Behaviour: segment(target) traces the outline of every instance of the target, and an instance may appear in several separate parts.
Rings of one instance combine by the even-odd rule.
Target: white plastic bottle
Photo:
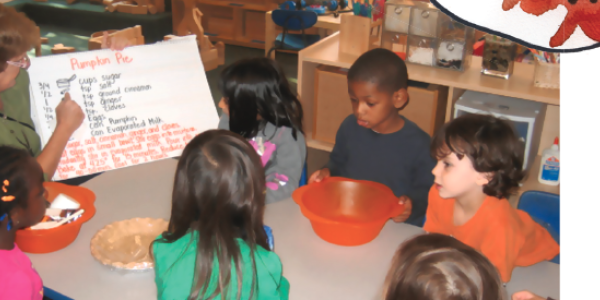
[[[555,186],[559,185],[560,179],[560,160],[559,141],[558,137],[556,137],[552,146],[544,150],[541,157],[540,169],[538,179],[540,183],[548,185]]]

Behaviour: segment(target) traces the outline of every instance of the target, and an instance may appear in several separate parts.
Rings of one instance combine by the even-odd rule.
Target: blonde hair
[[[39,38],[39,32],[37,27],[33,21],[28,18],[24,13],[19,13],[12,7],[10,7],[0,4],[0,72],[2,72],[6,69],[7,65],[6,61],[10,60],[30,50],[36,45]]]
[[[496,268],[481,254],[472,248],[449,236],[437,234],[420,235],[405,242],[400,246],[393,259],[392,266],[387,275],[384,290],[384,300],[506,300],[507,296]]]

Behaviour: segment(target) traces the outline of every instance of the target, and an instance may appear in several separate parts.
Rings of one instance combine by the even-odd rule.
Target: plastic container
[[[512,75],[517,46],[513,41],[506,39],[491,35],[486,35],[482,59],[482,69],[481,71],[483,74],[507,79]]]
[[[434,38],[438,36],[438,17],[440,13],[438,9],[430,4],[428,5],[418,5],[414,7],[411,11],[411,16],[409,29],[409,33],[412,35]]]
[[[381,39],[381,47],[393,51],[409,63],[440,68],[462,72],[468,68],[472,54],[472,46],[475,41],[475,30],[458,22],[447,16],[432,4],[421,1],[397,0],[388,0],[385,5],[386,9]]]
[[[406,207],[398,203],[398,199],[388,187],[382,184],[368,181],[360,181],[337,177],[326,179],[319,183],[314,183],[297,189],[292,196],[295,202],[299,205],[304,216],[309,219],[316,234],[325,241],[338,245],[347,246],[354,246],[368,243],[377,237],[387,220],[401,214]]]
[[[48,201],[52,202],[60,193],[64,194],[76,200],[85,211],[81,217],[70,223],[51,229],[36,230],[26,229],[18,230],[16,236],[16,242],[18,246],[22,251],[30,253],[48,253],[60,250],[71,244],[76,238],[82,225],[93,217],[95,213],[94,200],[95,202],[95,194],[89,189],[77,186],[72,186],[55,182],[45,182],[44,185],[48,193]]]
[[[538,179],[540,183],[548,185],[555,186],[559,185],[560,179],[560,160],[559,141],[558,137],[556,137],[553,145],[543,151],[541,158],[540,169]]]
[[[434,52],[436,47],[437,47],[435,39],[417,36],[408,36],[408,52],[406,61],[409,62],[429,66],[434,66]]]
[[[552,63],[542,62],[538,60],[535,60],[534,85],[535,87],[553,89],[560,89],[560,63]]]

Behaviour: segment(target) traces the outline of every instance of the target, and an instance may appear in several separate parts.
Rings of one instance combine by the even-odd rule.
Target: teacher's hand
[[[81,125],[84,119],[84,114],[81,108],[76,102],[72,100],[69,93],[66,93],[64,98],[59,105],[55,108],[57,119],[57,124],[56,128],[62,130],[66,131],[70,135]]]

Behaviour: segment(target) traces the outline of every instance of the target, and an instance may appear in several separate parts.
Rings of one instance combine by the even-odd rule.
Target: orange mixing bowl
[[[75,240],[79,232],[82,225],[93,217],[95,213],[94,200],[95,202],[95,194],[89,189],[77,186],[72,186],[55,182],[45,182],[44,186],[48,192],[48,201],[52,202],[60,193],[64,194],[74,199],[80,203],[81,208],[85,210],[81,217],[70,223],[62,225],[58,227],[50,229],[36,230],[27,229],[18,230],[16,236],[16,242],[18,246],[22,251],[30,253],[50,253],[65,248]]]
[[[382,184],[368,181],[361,181],[338,177],[331,177],[320,182],[307,185],[297,189],[292,196],[295,202],[299,205],[304,216],[309,219],[316,234],[324,240],[334,244],[346,246],[354,246],[367,243],[376,238],[388,219],[400,215],[405,209],[404,205],[398,203],[398,199],[389,187]]]

